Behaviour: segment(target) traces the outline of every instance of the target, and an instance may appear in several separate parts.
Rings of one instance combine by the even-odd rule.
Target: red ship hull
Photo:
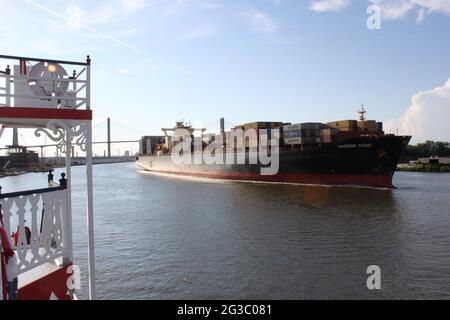
[[[279,174],[270,176],[265,176],[255,173],[235,173],[213,172],[206,173],[186,172],[165,171],[157,170],[148,170],[148,171],[160,173],[213,179],[262,182],[275,183],[292,183],[309,185],[340,186],[359,186],[381,188],[392,188],[392,177],[387,175],[362,175],[340,174],[322,174],[300,173]]]

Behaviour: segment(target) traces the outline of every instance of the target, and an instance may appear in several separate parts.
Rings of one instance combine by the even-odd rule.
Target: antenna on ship
[[[358,111],[358,112],[360,115],[360,119],[363,123],[366,119],[365,117],[366,111],[363,104],[361,106],[361,110]]]

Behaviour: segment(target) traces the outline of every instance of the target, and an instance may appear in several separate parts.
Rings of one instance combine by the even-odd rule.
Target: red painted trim
[[[92,110],[63,109],[45,108],[14,107],[0,107],[0,118],[11,118],[34,119],[50,119],[73,120],[92,120]]]
[[[6,265],[4,256],[3,251],[0,253],[1,267],[2,286],[3,295],[2,299],[5,300],[7,300],[7,284],[6,269]]]
[[[343,185],[360,186],[383,188],[392,188],[392,177],[387,175],[363,175],[341,174],[325,174],[297,173],[285,174],[281,173],[270,176],[266,176],[255,173],[210,172],[204,173],[198,172],[179,172],[171,171],[149,170],[148,171],[179,175],[216,179],[233,180],[272,182],[280,182],[319,185],[330,185],[339,186]]]
[[[67,286],[67,281],[71,274],[67,273],[67,268],[70,266],[64,266],[53,272],[44,276],[29,284],[19,289],[19,300],[49,300],[52,293],[60,300],[70,300],[71,298],[67,294],[68,289]]]

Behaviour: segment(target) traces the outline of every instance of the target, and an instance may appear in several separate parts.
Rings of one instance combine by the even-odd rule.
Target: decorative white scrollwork
[[[40,137],[42,132],[43,133],[48,136],[48,138],[57,143],[57,147],[60,152],[65,153],[66,153],[66,148],[65,133],[63,129],[55,126],[53,129],[49,129],[41,128],[35,130],[35,135],[36,137]]]
[[[48,138],[57,143],[57,148],[62,154],[67,154],[67,146],[75,144],[79,147],[81,151],[86,151],[86,125],[84,121],[80,121],[74,122],[70,126],[66,123],[62,121],[54,120],[50,120],[47,124],[47,128],[40,128],[35,130],[35,136],[40,137],[43,132]]]
[[[86,151],[86,122],[82,121],[72,128],[69,128],[71,136],[75,138],[75,145],[79,146],[80,150],[84,152]]]

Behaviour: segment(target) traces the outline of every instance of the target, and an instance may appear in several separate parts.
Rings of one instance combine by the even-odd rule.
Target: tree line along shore
[[[450,158],[450,142],[433,141],[429,140],[415,145],[408,145],[401,159],[397,169],[399,171],[428,172],[443,172],[447,173],[450,172],[450,163],[447,161],[442,163],[442,158]],[[433,161],[425,162],[419,161],[419,159],[427,159],[434,158],[437,160],[434,164]]]

